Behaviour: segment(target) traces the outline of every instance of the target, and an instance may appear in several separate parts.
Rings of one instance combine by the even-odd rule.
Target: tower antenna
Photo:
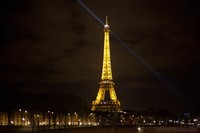
[[[106,25],[108,25],[108,16],[106,16]]]

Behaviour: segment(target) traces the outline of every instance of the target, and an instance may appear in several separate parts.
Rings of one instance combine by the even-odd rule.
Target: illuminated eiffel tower
[[[110,47],[109,36],[110,28],[108,24],[107,15],[106,18],[106,23],[104,26],[104,47],[103,60],[103,64],[101,80],[99,84],[100,84],[100,87],[95,101],[92,101],[92,111],[111,112],[118,112],[121,110],[120,107],[120,102],[118,101],[114,87],[115,84],[114,84],[112,76],[111,65]]]

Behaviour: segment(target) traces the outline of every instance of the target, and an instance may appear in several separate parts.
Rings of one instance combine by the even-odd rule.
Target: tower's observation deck
[[[120,107],[120,102],[118,101],[114,87],[115,84],[114,84],[112,75],[111,64],[110,44],[109,38],[110,28],[108,24],[108,21],[106,16],[106,23],[104,26],[104,44],[103,61],[102,74],[100,83],[100,87],[95,101],[92,101],[92,111],[117,111],[117,112],[121,110]],[[109,93],[109,98],[108,98],[105,96],[108,91]]]

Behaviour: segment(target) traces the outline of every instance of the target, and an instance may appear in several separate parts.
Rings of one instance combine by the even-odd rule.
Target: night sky
[[[81,0],[87,7],[105,23],[105,16],[108,16],[111,31],[117,35],[129,48],[137,53],[141,58],[161,75],[169,83],[164,83],[154,74],[150,71],[126,48],[114,37],[110,35],[112,68],[116,91],[118,98],[122,105],[122,109],[143,110],[150,108],[164,108],[176,113],[179,112],[191,112],[200,113],[199,104],[200,75],[199,44],[200,33],[199,26],[199,8],[198,4],[191,0],[152,0],[148,1],[142,0]],[[101,76],[103,52],[103,25],[87,11],[75,0],[0,0],[0,81],[1,97],[4,96],[3,103],[9,100],[5,98],[13,99],[9,94],[13,92],[18,92],[16,95],[25,93],[30,94],[38,94],[71,93],[76,95],[87,102],[91,107],[91,101],[95,99],[99,88],[99,84]]]

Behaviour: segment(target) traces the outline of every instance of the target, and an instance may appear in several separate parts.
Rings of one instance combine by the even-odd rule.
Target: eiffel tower
[[[92,101],[92,107],[91,111],[106,112],[117,112],[121,111],[120,107],[120,103],[117,98],[116,91],[115,93],[114,85],[115,85],[113,81],[111,67],[111,62],[110,47],[110,43],[109,38],[110,28],[108,24],[108,20],[106,15],[106,23],[104,26],[104,46],[103,61],[102,74],[100,83],[100,87],[95,101]]]

